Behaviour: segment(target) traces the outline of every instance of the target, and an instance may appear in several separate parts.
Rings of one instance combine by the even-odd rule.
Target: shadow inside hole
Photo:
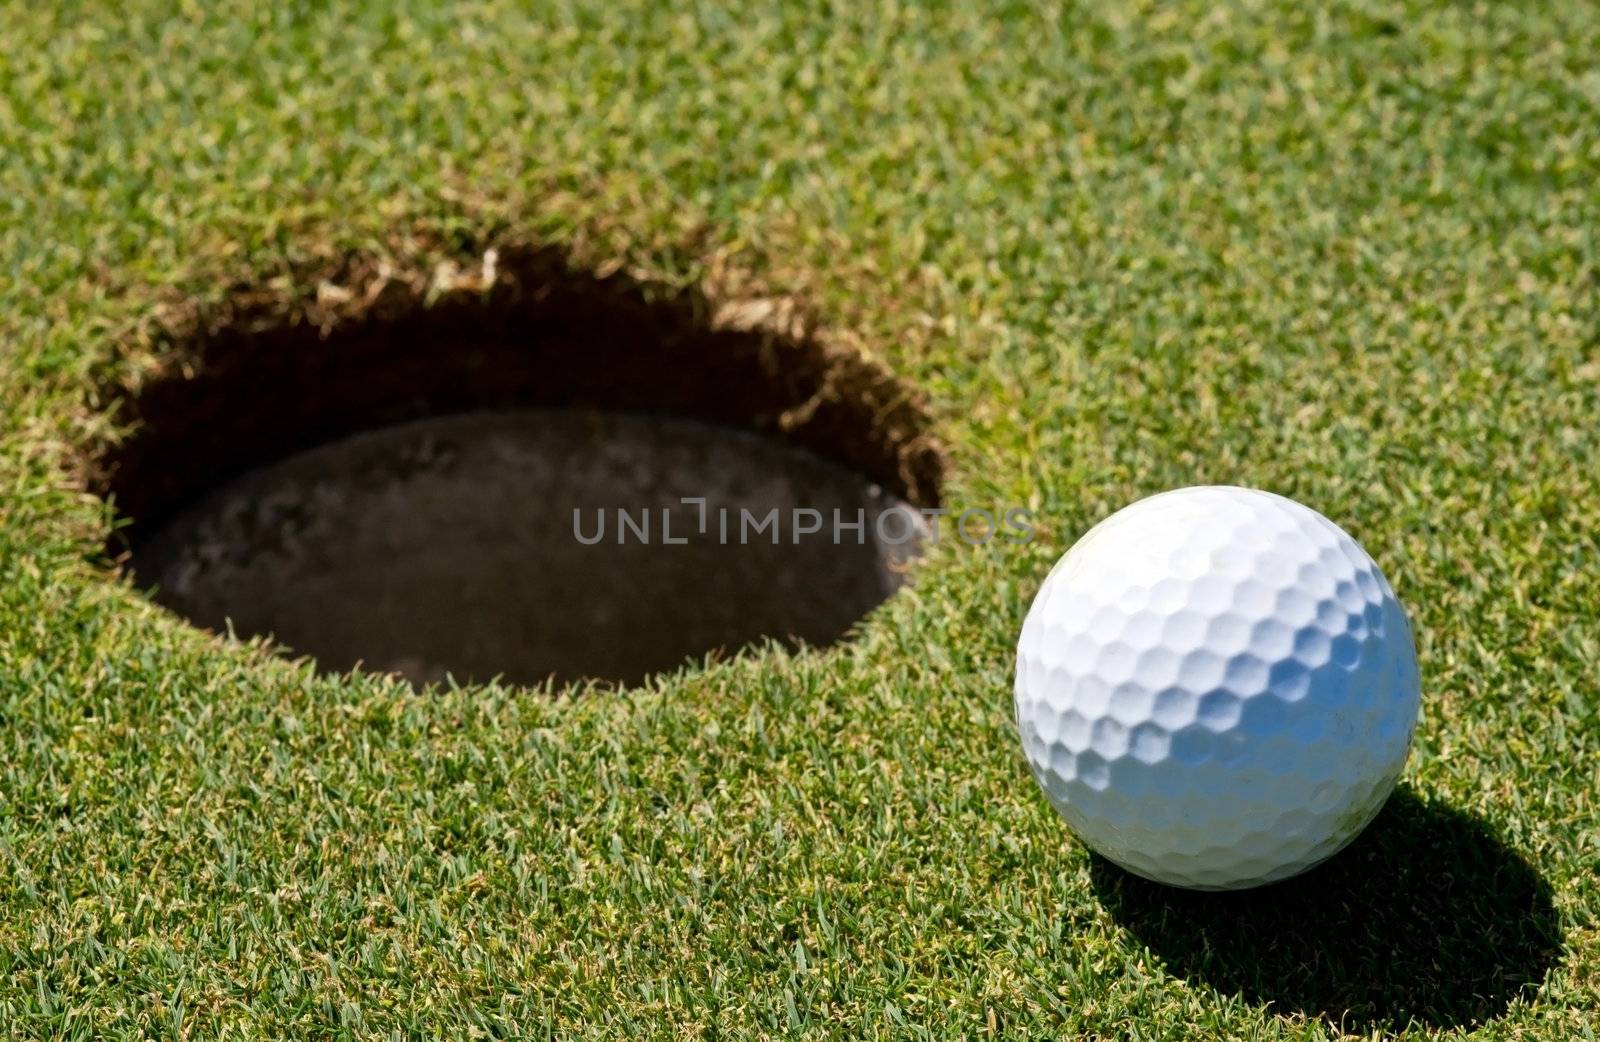
[[[1352,847],[1305,875],[1257,890],[1208,894],[1170,888],[1137,877],[1096,856],[1091,865],[1092,884],[1108,911],[1176,975],[1285,1013],[1305,1013],[1352,1032],[1401,1027],[1411,1021],[1440,1029],[1478,1024],[1502,1014],[1519,995],[1532,996],[1563,950],[1549,886],[1529,863],[1498,840],[1480,819],[1400,789]]]
[[[576,410],[471,412],[416,421],[336,441],[254,470],[214,491],[132,546],[131,570],[161,603],[203,627],[274,638],[340,672],[359,664],[421,682],[506,680],[528,683],[598,679],[630,684],[708,653],[734,650],[769,638],[818,645],[831,643],[896,589],[924,531],[919,514],[860,475],[777,439],[682,418]]]
[[[435,295],[429,268],[394,272],[372,259],[352,259],[349,270],[304,274],[302,281],[336,285],[353,303],[336,316],[307,313],[295,293],[274,283],[240,289],[215,316],[167,334],[161,371],[142,375],[132,387],[109,383],[99,389],[127,434],[91,450],[89,490],[112,499],[133,540],[193,500],[247,471],[347,437],[411,421],[481,410],[580,409],[673,415],[767,434],[852,469],[917,506],[936,506],[944,462],[918,394],[866,355],[834,347],[772,302],[716,303],[699,291],[648,285],[620,272],[605,275],[575,268],[554,248],[505,245],[498,249],[494,282]]]

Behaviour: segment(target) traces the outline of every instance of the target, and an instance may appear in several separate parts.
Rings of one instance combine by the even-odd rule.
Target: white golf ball
[[[1418,714],[1420,691],[1414,644],[1406,614],[1378,567],[1353,539],[1321,514],[1275,494],[1234,487],[1196,487],[1171,491],[1134,503],[1095,526],[1057,562],[1030,608],[1018,644],[1014,709],[1026,758],[1050,801],[1084,842],[1114,863],[1158,882],[1198,889],[1243,889],[1296,875],[1329,857],[1357,836],[1381,808],[1404,766]]]

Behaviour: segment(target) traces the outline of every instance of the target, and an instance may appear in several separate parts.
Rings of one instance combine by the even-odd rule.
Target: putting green
[[[208,6],[134,1],[112,10],[8,3],[0,15],[0,1023],[18,1037],[667,1037],[1324,1039],[1344,1033],[1564,1041],[1588,1036],[1600,1007],[1600,637],[1600,61],[1600,11],[1583,5],[1157,4],[758,6],[406,4]],[[686,667],[630,691],[407,684],[375,673],[327,676],[280,650],[195,629],[117,577],[103,463],[139,437],[126,424],[152,386],[187,386],[208,344],[266,329],[337,355],[352,323],[488,306],[507,258],[533,249],[584,279],[621,275],[647,299],[689,302],[693,321],[811,346],[762,372],[801,400],[730,417],[803,439],[805,386],[856,394],[884,424],[806,444],[867,472],[950,509],[1028,510],[1032,541],[944,539],[848,642],[822,652],[767,648]],[[1224,897],[1168,893],[1110,868],[1073,841],[1027,775],[1011,720],[1011,649],[1029,600],[1056,556],[1093,523],[1138,496],[1197,482],[1261,486],[1307,502],[1359,538],[1390,578],[1417,626],[1425,712],[1398,794],[1363,837],[1316,873],[1272,890]],[[189,432],[195,458],[246,436],[237,410],[211,409]],[[669,393],[719,400],[700,360]],[[818,358],[865,377],[829,384]]]

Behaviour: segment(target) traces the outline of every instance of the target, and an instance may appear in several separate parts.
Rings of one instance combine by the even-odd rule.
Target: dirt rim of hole
[[[164,309],[156,327],[153,368],[97,387],[97,407],[109,411],[119,434],[90,447],[83,476],[88,490],[112,501],[122,521],[109,549],[119,559],[131,540],[229,479],[276,460],[363,431],[456,412],[497,409],[572,408],[672,415],[770,434],[861,473],[914,506],[937,507],[946,463],[924,396],[875,360],[831,337],[799,300],[781,296],[720,300],[700,289],[658,283],[615,264],[586,269],[550,244],[508,243],[442,252],[409,263],[358,255],[228,291],[214,307],[183,301]]]

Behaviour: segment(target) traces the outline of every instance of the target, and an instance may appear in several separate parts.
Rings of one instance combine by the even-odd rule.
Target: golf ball
[[[1324,516],[1289,499],[1257,490],[1215,486],[1178,489],[1134,503],[1095,526],[1057,562],[1029,609],[1018,646],[1014,710],[1026,759],[1050,801],[1085,844],[1133,873],[1170,885],[1199,889],[1242,889],[1293,876],[1325,860],[1352,840],[1380,810],[1403,768],[1418,714],[1420,693],[1414,644],[1405,612],[1378,567],[1353,539]]]

